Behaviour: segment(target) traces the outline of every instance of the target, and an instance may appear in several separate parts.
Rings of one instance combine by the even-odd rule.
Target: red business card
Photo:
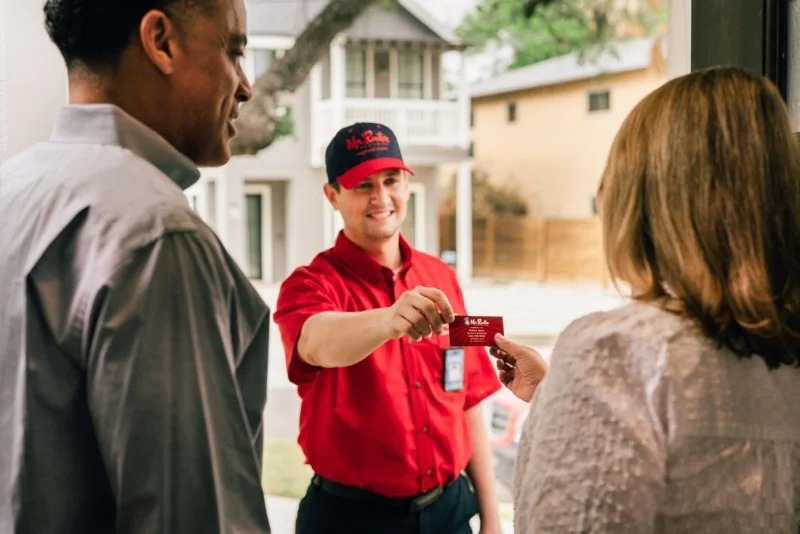
[[[503,318],[498,316],[457,316],[449,326],[450,345],[455,347],[472,346],[495,346],[494,338],[497,333],[504,334],[503,323]]]

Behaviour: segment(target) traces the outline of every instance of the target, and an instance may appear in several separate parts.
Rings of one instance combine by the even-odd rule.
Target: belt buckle
[[[443,492],[442,486],[439,486],[417,497],[412,500],[410,508],[410,512],[417,512],[422,510],[437,500]]]

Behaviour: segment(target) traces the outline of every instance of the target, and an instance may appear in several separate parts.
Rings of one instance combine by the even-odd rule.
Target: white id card
[[[448,392],[459,391],[463,390],[464,384],[465,352],[463,347],[452,347],[445,349],[444,366],[444,390]]]

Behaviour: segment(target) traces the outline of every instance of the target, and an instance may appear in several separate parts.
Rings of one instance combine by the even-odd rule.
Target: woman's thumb
[[[511,355],[510,349],[513,349],[513,342],[504,336],[503,334],[497,333],[495,336],[495,342],[499,348],[510,355]]]

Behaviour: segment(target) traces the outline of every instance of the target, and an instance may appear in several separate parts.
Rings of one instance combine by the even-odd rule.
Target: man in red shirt
[[[487,432],[480,403],[501,386],[485,349],[449,347],[448,325],[456,314],[465,314],[462,292],[453,270],[437,258],[413,249],[400,233],[409,198],[408,168],[403,162],[398,142],[388,126],[359,122],[340,130],[325,152],[328,178],[324,193],[345,224],[333,247],[319,254],[309,265],[296,269],[282,285],[274,317],[282,335],[290,381],[297,384],[301,400],[299,443],[316,475],[298,509],[296,534],[344,533],[349,534],[451,534],[472,533],[468,520],[480,512],[482,534],[501,532]]]

